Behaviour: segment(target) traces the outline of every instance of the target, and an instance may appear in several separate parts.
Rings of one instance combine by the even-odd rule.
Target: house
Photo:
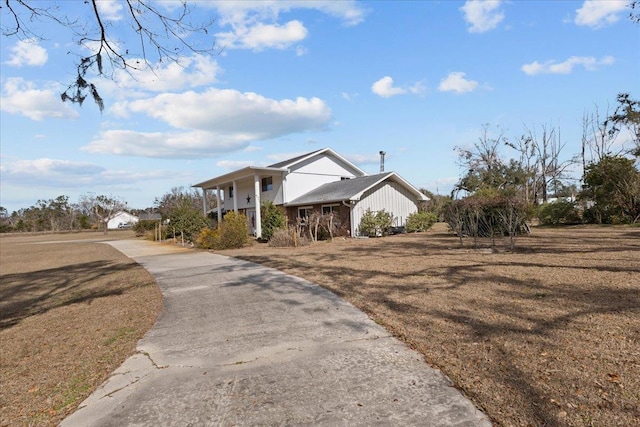
[[[395,227],[404,227],[407,216],[417,211],[417,203],[428,199],[420,191],[394,172],[385,172],[373,175],[369,175],[330,148],[324,148],[265,167],[249,166],[205,181],[192,186],[206,191],[215,190],[218,202],[216,210],[219,218],[227,211],[244,212],[248,217],[252,234],[260,237],[261,231],[260,205],[267,200],[286,209],[288,218],[292,221],[296,218],[304,218],[314,211],[324,214],[332,212],[339,217],[351,236],[357,236],[360,219],[367,210],[378,211],[383,209],[393,214]],[[204,206],[205,213],[208,207]]]
[[[107,228],[109,229],[128,228],[134,224],[138,222],[138,217],[135,216],[125,211],[118,211],[109,218],[107,222]]]

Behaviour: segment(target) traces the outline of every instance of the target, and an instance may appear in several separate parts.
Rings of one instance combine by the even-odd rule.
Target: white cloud
[[[121,13],[123,8],[121,0],[98,0],[96,4],[102,18],[107,20],[114,21],[118,21],[122,19]]]
[[[451,72],[445,78],[441,80],[437,90],[444,92],[449,91],[453,91],[457,93],[461,93],[470,92],[476,89],[479,85],[477,81],[472,80],[468,80],[464,78],[467,73],[461,72]]]
[[[3,162],[2,168],[2,173],[3,181],[10,182],[19,183],[23,185],[34,184],[50,186],[74,184],[85,181],[93,176],[104,172],[104,168],[91,163],[43,158],[34,160],[21,160],[10,163]]]
[[[164,121],[174,127],[182,129],[195,129],[245,135],[254,139],[268,139],[296,132],[324,129],[331,118],[331,109],[319,98],[303,98],[275,100],[250,92],[242,93],[236,90],[211,88],[202,93],[188,92],[177,94],[162,94],[150,99],[133,101],[128,105],[131,111],[145,113],[150,116]]]
[[[11,66],[20,67],[24,65],[35,66],[42,66],[48,61],[48,55],[46,49],[38,45],[37,41],[34,39],[30,39],[26,40],[21,40],[16,43],[16,45],[11,48],[11,56],[5,63]]]
[[[253,141],[276,138],[293,133],[324,130],[331,119],[331,111],[320,98],[304,98],[276,100],[267,98],[255,93],[243,93],[233,90],[211,88],[202,93],[188,92],[177,94],[162,94],[155,97],[120,104],[121,112],[142,113],[165,122],[174,128],[184,130],[169,132],[141,132],[126,130],[107,130],[83,149],[88,151],[106,153],[161,158],[184,158],[211,157],[245,148]]]
[[[242,161],[224,160],[216,162],[216,166],[222,168],[222,169],[233,170],[241,169],[247,167],[256,165],[254,161]]]
[[[207,56],[198,54],[187,57],[179,57],[177,62],[169,62],[156,65],[152,69],[144,68],[127,72],[120,70],[115,71],[113,79],[106,79],[102,80],[99,87],[102,93],[107,93],[115,97],[125,98],[140,97],[149,92],[159,92],[176,91],[204,86],[217,82],[217,75],[221,73],[221,69],[216,61]],[[114,104],[112,108],[117,111],[121,106]]]
[[[233,32],[221,33],[217,34],[217,42],[226,49],[236,48],[247,49],[251,49],[257,51],[263,50],[268,48],[285,49],[305,39],[309,32],[299,20],[294,20],[288,22],[284,25],[258,23],[251,27],[247,28],[238,28]],[[297,52],[300,51],[298,47]]]
[[[501,4],[501,0],[468,0],[460,9],[464,14],[464,18],[467,23],[470,24],[468,31],[472,33],[482,33],[496,28],[499,23],[503,21],[504,17],[504,14],[499,8]]]
[[[215,35],[218,44],[225,49],[245,49],[260,50],[272,48],[279,49],[286,49],[307,38],[308,30],[301,21],[294,20],[283,23],[279,22],[280,14],[288,12],[294,9],[307,9],[316,10],[342,20],[347,25],[356,25],[363,21],[365,12],[355,1],[245,1],[238,2],[221,1],[200,2],[200,5],[215,8],[220,16],[218,22],[222,27],[230,27],[229,31],[220,32]],[[298,45],[295,52],[299,56],[307,52],[303,47]]]
[[[614,58],[611,56],[606,56],[598,60],[594,57],[583,57],[573,56],[562,62],[558,63],[554,61],[547,61],[543,63],[536,61],[529,64],[525,64],[520,68],[526,75],[551,74],[570,74],[576,66],[582,66],[589,71],[595,71],[601,66],[614,64]]]
[[[51,88],[39,89],[34,87],[33,83],[27,82],[21,78],[9,78],[5,83],[0,100],[0,110],[13,114],[21,114],[33,120],[39,121],[48,117],[53,118],[66,119],[78,117],[78,113],[67,104],[61,101],[59,93]]]
[[[282,153],[271,154],[267,155],[267,159],[275,163],[277,163],[297,157],[302,155],[308,153],[307,151],[300,151],[296,152],[292,152]]]
[[[100,133],[98,137],[81,149],[91,153],[104,153],[108,154],[154,158],[191,159],[195,158],[212,157],[243,149],[248,145],[248,139],[243,135],[218,134],[214,132],[202,131],[178,132],[143,132],[128,130],[108,130]]]
[[[20,187],[24,187],[53,188],[57,190],[63,188],[109,187],[136,182],[162,179],[166,179],[170,172],[161,170],[145,171],[108,170],[101,166],[88,162],[43,158],[31,160],[19,160],[11,162],[4,161],[0,166],[3,182]],[[175,171],[171,172],[175,177]]]
[[[386,76],[373,83],[371,88],[374,93],[382,97],[388,98],[397,95],[404,94],[408,91],[402,88],[393,86],[393,80],[390,76]]]
[[[625,10],[629,2],[628,0],[587,0],[583,3],[582,7],[576,10],[575,24],[582,26],[587,26],[595,28],[600,28],[615,23],[620,17],[620,13]]]

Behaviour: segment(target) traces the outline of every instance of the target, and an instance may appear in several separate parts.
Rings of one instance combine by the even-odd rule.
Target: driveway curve
[[[61,426],[269,426],[273,425],[368,426],[374,425],[429,426],[491,426],[488,418],[457,390],[445,376],[425,363],[422,356],[399,341],[357,309],[334,294],[305,280],[263,266],[224,256],[136,240],[121,240],[108,243],[146,268],[156,279],[164,297],[164,308],[157,322],[138,344],[137,352],[123,363]]]

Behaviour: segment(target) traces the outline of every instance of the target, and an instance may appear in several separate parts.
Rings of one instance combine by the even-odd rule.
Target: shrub
[[[286,216],[282,209],[275,205],[270,201],[265,201],[261,207],[261,219],[262,233],[261,238],[268,241],[271,239],[277,229],[284,229],[286,226]]]
[[[502,195],[475,195],[459,200],[454,200],[449,207],[446,218],[450,228],[460,237],[462,244],[462,236],[472,237],[476,245],[479,238],[491,238],[493,242],[496,237],[508,236],[513,248],[515,236],[528,233],[529,229],[526,223],[531,214],[531,207],[523,201],[515,198]]]
[[[577,224],[581,222],[580,214],[574,202],[559,200],[554,202],[544,204],[538,207],[537,215],[541,225],[554,225]]]
[[[229,212],[224,217],[218,228],[219,236],[218,247],[215,249],[223,249],[240,248],[247,244],[249,237],[249,232],[247,222],[247,218],[244,214],[233,212]]]
[[[391,213],[385,211],[384,209],[376,212],[375,213],[368,209],[363,216],[359,225],[359,233],[364,236],[375,237],[385,236],[389,235],[392,227],[393,217]]]
[[[269,243],[269,247],[293,247],[304,246],[309,243],[308,239],[300,236],[298,231],[295,227],[291,227],[287,229],[277,229],[274,233]]]
[[[426,231],[432,227],[437,220],[437,215],[432,212],[416,212],[411,214],[407,217],[406,224],[405,228],[407,232],[421,232]]]
[[[207,228],[202,229],[200,233],[196,239],[196,246],[206,249],[212,249],[216,247],[219,239],[219,234],[217,229],[212,229],[207,227]]]
[[[248,232],[247,219],[245,215],[240,213],[228,212],[224,217],[217,229],[206,228],[201,231],[196,240],[196,244],[201,248],[218,250],[240,248],[244,246],[249,241]]]

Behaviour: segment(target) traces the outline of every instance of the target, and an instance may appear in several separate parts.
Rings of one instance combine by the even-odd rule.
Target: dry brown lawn
[[[140,266],[110,246],[96,242],[105,238],[100,233],[71,233],[34,235],[0,235],[0,426],[44,426],[55,425],[68,415],[134,351],[137,342],[153,324],[162,305],[161,294],[152,276]],[[134,238],[131,231],[109,232],[108,238]]]
[[[271,248],[263,244],[221,253],[261,263],[316,282],[344,297],[426,356],[427,362],[439,368],[500,426],[640,426],[640,228],[618,227],[597,228],[535,229],[532,235],[518,239],[516,250],[473,248],[470,241],[461,243],[440,224],[428,233],[373,239],[340,239],[299,248]],[[107,245],[95,243],[102,235],[73,235],[0,237],[0,425],[53,425],[69,413],[135,349],[135,343],[154,322],[162,301],[154,280],[145,270]]]
[[[560,229],[534,229],[532,235],[518,239],[515,250],[483,248],[474,249],[468,240],[461,247],[458,239],[447,232],[443,223],[439,225],[428,233],[393,236],[377,239],[340,239],[299,248],[271,248],[263,244],[221,253],[277,268],[320,284],[348,300],[424,355],[427,362],[439,368],[499,426],[640,426],[640,227],[576,227]]]

